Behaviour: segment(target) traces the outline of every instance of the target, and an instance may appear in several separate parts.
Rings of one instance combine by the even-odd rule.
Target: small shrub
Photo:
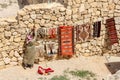
[[[47,78],[45,77],[40,77],[42,78],[38,78],[38,80],[47,80]]]
[[[68,72],[74,76],[80,77],[83,78],[90,77],[94,77],[96,75],[94,73],[84,70],[78,70],[74,71],[70,71]]]
[[[70,80],[66,77],[68,76],[62,75],[58,76],[55,76],[49,80]]]

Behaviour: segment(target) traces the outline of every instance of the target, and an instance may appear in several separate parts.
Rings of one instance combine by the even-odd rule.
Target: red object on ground
[[[38,68],[38,74],[39,74],[43,75],[45,71],[44,70],[40,65]]]
[[[53,72],[55,71],[50,68],[45,69],[40,66],[38,68],[38,74],[41,74],[42,75],[46,73]]]
[[[50,68],[44,69],[45,71],[45,73],[53,72],[55,71]]]
[[[74,53],[74,45],[73,42],[74,44],[74,40],[73,36],[74,38],[73,31],[73,26],[60,26],[59,29],[59,53],[63,56],[72,56]]]

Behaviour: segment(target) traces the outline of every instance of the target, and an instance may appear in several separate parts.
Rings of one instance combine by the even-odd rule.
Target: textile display
[[[47,32],[46,28],[39,28],[37,31],[37,39],[39,40],[40,39],[44,39],[46,36],[46,30]]]
[[[50,28],[39,28],[37,31],[37,37],[38,41],[40,39],[56,39],[57,37],[57,28],[52,27]]]
[[[49,35],[49,39],[53,39],[57,38],[57,28],[49,28],[49,33],[48,31]]]
[[[100,37],[101,24],[101,21],[98,21],[94,23],[93,26],[93,37]]]
[[[59,53],[63,56],[72,56],[74,53],[74,34],[73,36],[74,33],[73,28],[74,30],[73,26],[60,26],[59,29],[59,46],[60,44],[59,49]]]
[[[111,45],[115,44],[113,43],[118,43],[118,39],[115,25],[115,21],[114,18],[109,18],[111,19],[107,19],[106,22],[106,26],[108,33],[108,37]]]
[[[46,53],[45,44],[44,40],[40,40],[37,42],[38,44],[39,45],[35,46],[36,52],[35,59],[35,63],[39,63],[41,57],[42,59],[44,57]]]
[[[56,42],[48,41],[50,42],[46,42],[45,46],[46,44],[46,51],[47,55],[57,54],[58,52],[58,44],[54,43]]]
[[[76,41],[79,41],[84,42],[89,40],[91,36],[91,28],[89,23],[87,23],[85,24],[76,26]]]

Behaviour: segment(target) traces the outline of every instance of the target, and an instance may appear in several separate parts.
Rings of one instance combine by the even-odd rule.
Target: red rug
[[[74,53],[74,37],[73,32],[74,34],[73,28],[74,30],[73,26],[60,26],[59,29],[59,53],[63,56],[72,56]]]
[[[118,39],[115,25],[115,21],[114,18],[109,18],[111,19],[107,19],[106,22],[106,27],[108,32],[108,36],[110,43],[110,45],[112,45],[116,43],[118,43]]]

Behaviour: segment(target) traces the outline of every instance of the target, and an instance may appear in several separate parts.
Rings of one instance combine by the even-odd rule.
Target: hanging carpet
[[[41,39],[56,39],[57,37],[57,28],[55,27],[52,27],[48,28],[39,28],[37,31],[37,36],[38,40]]]
[[[109,18],[111,19],[107,19],[106,22],[106,26],[108,33],[108,37],[111,45],[115,44],[113,43],[118,43],[118,39],[115,25],[115,21],[114,18]]]
[[[76,41],[81,41],[82,42],[86,41],[90,39],[91,35],[90,32],[91,34],[91,28],[89,23],[85,24],[76,26]]]
[[[57,54],[58,52],[58,44],[57,43],[52,41],[47,41],[49,42],[46,42],[45,46],[46,44],[46,51],[47,55]]]
[[[39,28],[37,31],[37,38],[38,40],[43,39],[45,39],[46,35],[46,28]]]
[[[59,53],[63,56],[72,56],[74,53],[74,43],[73,45],[74,41],[74,37],[73,32],[74,34],[73,29],[74,29],[73,26],[60,26],[59,29]]]
[[[98,21],[94,23],[93,26],[93,37],[100,37],[101,24],[101,21]]]
[[[56,39],[57,37],[57,28],[51,27],[53,28],[49,28],[48,32],[49,31],[48,33],[49,35],[49,39]]]

